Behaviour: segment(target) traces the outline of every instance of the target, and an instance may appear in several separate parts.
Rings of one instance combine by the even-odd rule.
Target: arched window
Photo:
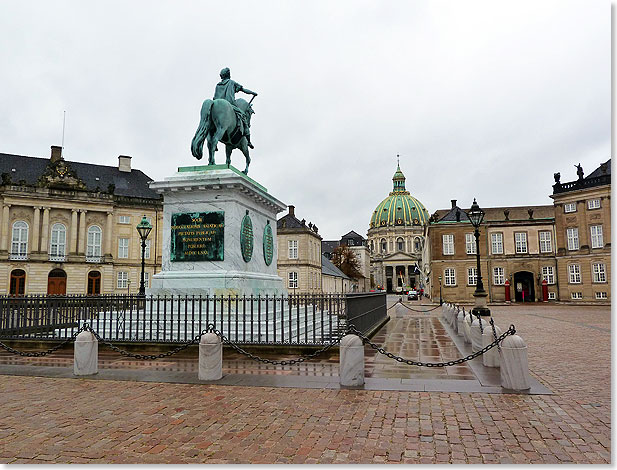
[[[59,258],[65,259],[66,251],[66,228],[62,223],[57,223],[52,226],[51,233],[50,241],[49,254],[50,259]]]
[[[97,258],[101,256],[101,241],[102,231],[100,227],[94,225],[88,228],[87,243],[87,247],[86,258]]]
[[[385,238],[383,239],[381,239],[381,253],[384,253],[384,255],[387,251],[387,243]]]
[[[399,237],[397,240],[397,250],[400,251],[404,251],[404,241],[402,237]]]
[[[421,239],[419,238],[415,238],[414,241],[414,249],[416,252],[420,252],[421,250]]]
[[[13,225],[12,232],[11,259],[27,259],[28,231],[28,224],[23,221],[16,221]]]

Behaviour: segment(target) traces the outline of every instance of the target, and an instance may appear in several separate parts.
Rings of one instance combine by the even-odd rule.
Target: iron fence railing
[[[328,295],[238,296],[141,296],[137,295],[59,296],[34,295],[18,297],[0,296],[0,339],[28,339],[63,340],[70,337],[87,322],[104,340],[134,342],[180,342],[192,339],[211,324],[231,340],[241,344],[276,344],[317,345],[326,344],[345,330],[348,320],[348,295]],[[360,330],[368,332],[364,325],[374,325],[385,313],[385,295],[382,306],[373,300],[363,313],[355,306],[353,324]],[[364,318],[359,324],[357,318]]]

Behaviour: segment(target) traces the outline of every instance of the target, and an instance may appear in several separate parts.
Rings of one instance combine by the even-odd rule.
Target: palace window
[[[548,284],[554,284],[555,282],[554,271],[554,267],[552,266],[546,266],[542,267],[542,278],[547,281]]]
[[[86,256],[87,258],[100,257],[101,255],[101,239],[102,231],[100,227],[94,225],[89,227],[87,237],[87,247]]]
[[[129,256],[129,239],[127,238],[119,238],[118,241],[118,258],[128,258]]]
[[[11,259],[26,259],[27,255],[28,235],[28,224],[23,221],[16,221],[13,225],[12,232],[11,255]]]
[[[296,272],[289,272],[288,279],[288,287],[292,289],[294,289],[298,288],[298,273]]]
[[[555,300],[556,298],[556,293],[554,292],[549,292],[548,295],[548,299],[551,300]]]
[[[400,236],[397,240],[397,247],[398,251],[404,251],[404,242],[403,238],[400,238]]]
[[[469,254],[476,254],[476,250],[475,237],[473,233],[467,233],[465,234],[466,246],[466,253]]]
[[[128,272],[120,271],[117,274],[117,288],[120,289],[126,289],[128,286]]]
[[[579,300],[583,298],[582,292],[572,292],[571,294],[571,298],[574,300]]]
[[[577,250],[579,249],[579,245],[578,228],[568,228],[567,231],[567,246],[568,250]]]
[[[494,267],[493,270],[493,284],[496,285],[504,285],[505,283],[505,277],[504,268],[502,267]]]
[[[131,218],[130,216],[123,215],[119,215],[121,216],[118,216],[118,223],[121,224],[130,224]]]
[[[381,239],[381,253],[383,254],[387,253],[387,244],[386,239]]]
[[[552,252],[552,241],[551,232],[549,231],[540,231],[539,234],[540,253],[548,253]]]
[[[605,264],[603,263],[595,263],[592,265],[593,281],[595,283],[605,283],[606,281],[606,275]]]
[[[596,209],[600,208],[600,199],[598,198],[594,199],[591,199],[587,201],[587,208],[590,209]]]
[[[289,259],[298,259],[298,241],[296,240],[289,240],[288,243],[288,255]]]
[[[443,254],[446,255],[454,255],[454,235],[452,234],[443,234],[442,237]]]
[[[604,246],[603,239],[603,230],[602,225],[590,225],[591,237],[591,248],[601,248]]]
[[[468,285],[476,285],[477,283],[477,268],[475,267],[471,267],[467,269],[468,279]]]
[[[421,239],[419,238],[415,238],[414,241],[414,251],[416,252],[420,252],[421,250]]]
[[[57,259],[64,258],[66,253],[66,228],[62,223],[57,223],[52,226],[51,232],[49,252],[49,257],[53,259]]]
[[[576,264],[573,264],[568,266],[569,278],[569,283],[576,284],[581,283],[581,280],[580,265]]]
[[[527,245],[527,233],[525,232],[516,232],[515,235],[515,252],[518,253],[526,253],[528,252]]]
[[[456,281],[455,270],[454,268],[446,268],[444,271],[444,276],[445,286],[454,286],[456,285]]]
[[[503,234],[501,233],[492,233],[491,236],[491,242],[492,254],[503,254]]]
[[[572,202],[570,203],[565,203],[564,206],[564,212],[567,213],[576,212],[576,202]]]
[[[149,288],[149,272],[144,272],[144,286],[145,288]]]
[[[148,259],[150,258],[150,254],[151,240],[146,240],[145,244],[144,259]],[[141,249],[140,251],[140,257],[141,255]]]
[[[596,292],[595,294],[595,298],[599,300],[603,299],[607,299],[607,292]]]

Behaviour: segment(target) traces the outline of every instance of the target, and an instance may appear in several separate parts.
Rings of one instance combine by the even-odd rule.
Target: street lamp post
[[[136,228],[139,234],[141,240],[142,254],[141,279],[140,280],[139,295],[145,296],[145,255],[146,241],[152,228],[152,226],[148,221],[145,214],[142,219]]]
[[[479,228],[483,220],[485,213],[479,206],[474,198],[472,205],[467,214],[474,228],[474,234],[476,242],[477,277],[476,288],[474,293],[475,301],[475,305],[471,312],[478,317],[483,316],[490,316],[490,311],[487,307],[487,294],[483,286],[481,271],[479,237],[480,237]]]
[[[441,274],[438,278],[439,282],[439,293],[440,299],[439,301],[441,306],[443,304],[442,291],[442,278]]]

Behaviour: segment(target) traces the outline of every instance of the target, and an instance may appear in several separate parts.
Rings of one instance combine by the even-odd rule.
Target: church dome
[[[372,215],[370,223],[370,228],[376,228],[390,226],[420,226],[428,223],[429,216],[428,212],[422,203],[412,196],[405,188],[405,177],[398,165],[395,173],[393,177],[393,191],[377,207]]]

